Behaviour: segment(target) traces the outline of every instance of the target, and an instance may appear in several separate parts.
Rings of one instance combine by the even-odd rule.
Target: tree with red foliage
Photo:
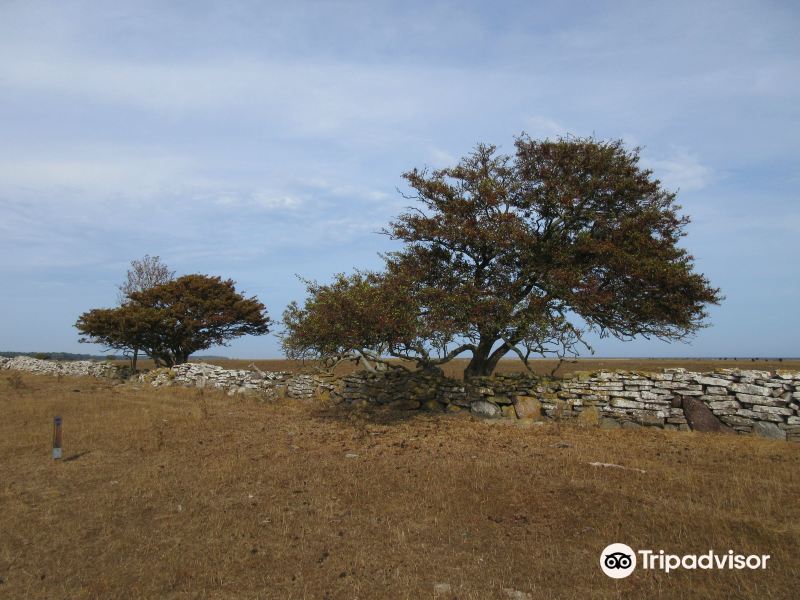
[[[689,221],[675,202],[676,193],[665,190],[649,170],[639,167],[639,149],[627,150],[621,141],[603,142],[588,137],[538,141],[523,135],[516,139],[514,156],[500,154],[493,145],[480,145],[454,167],[431,171],[415,169],[403,174],[419,204],[399,216],[384,232],[405,247],[386,256],[386,272],[352,278],[340,277],[334,286],[313,285],[303,310],[295,305],[286,324],[285,347],[303,348],[320,356],[328,352],[411,359],[424,366],[439,364],[468,351],[471,355],[465,377],[490,375],[501,358],[512,351],[526,362],[531,355],[576,354],[587,331],[623,339],[639,336],[681,341],[705,325],[707,305],[719,303],[721,296],[702,274],[694,272],[693,257],[677,245]],[[329,311],[323,320],[319,311],[340,301],[353,301],[360,297],[358,320],[346,312]],[[324,329],[326,344],[310,344]]]
[[[155,362],[157,366],[171,366],[188,361],[191,354],[215,345],[224,345],[230,340],[243,335],[262,335],[268,333],[270,322],[263,304],[254,297],[248,298],[237,292],[233,280],[196,274],[183,276],[165,283],[129,293],[127,302],[116,308],[91,310],[79,316],[76,326],[84,337],[80,341],[104,344],[113,349],[142,348]]]

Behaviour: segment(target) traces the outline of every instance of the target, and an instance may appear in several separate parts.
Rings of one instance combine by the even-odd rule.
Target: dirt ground
[[[156,389],[84,379],[5,373],[0,378],[0,598],[171,598],[364,598],[460,598],[796,598],[800,585],[800,445],[744,437],[641,429],[605,431],[593,427],[555,423],[526,427],[473,420],[470,416],[397,412],[374,408],[355,410],[316,401],[233,399],[215,392],[174,388]],[[599,568],[600,551],[611,542],[676,554],[715,552],[771,555],[767,570],[673,571],[636,570],[628,579],[610,580]],[[57,462],[49,458],[53,415],[63,416],[65,458]],[[615,463],[629,469],[591,466],[591,462]]]

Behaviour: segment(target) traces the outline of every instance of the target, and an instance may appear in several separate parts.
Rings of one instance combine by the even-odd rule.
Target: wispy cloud
[[[701,162],[698,156],[684,149],[678,149],[664,158],[653,158],[645,154],[642,160],[643,166],[650,168],[668,189],[687,191],[695,191],[704,189],[712,183],[715,177],[713,170]]]
[[[348,130],[351,136],[370,124],[380,123],[382,128],[407,121],[432,108],[418,94],[408,94],[409,87],[435,89],[443,96],[449,95],[448,84],[465,75],[460,69],[413,68],[328,62],[276,61],[242,58],[218,62],[148,62],[121,60],[112,61],[78,55],[37,57],[13,56],[6,54],[0,57],[0,75],[6,89],[62,95],[73,100],[147,111],[171,117],[209,117],[219,111],[252,119],[259,117],[294,136],[329,135]]]
[[[0,189],[9,193],[15,189],[28,191],[53,192],[60,190],[70,190],[93,194],[102,194],[124,192],[140,195],[161,192],[164,188],[177,180],[190,178],[192,160],[173,156],[152,156],[148,157],[124,156],[110,158],[106,155],[99,154],[93,157],[49,157],[10,159],[0,159]]]
[[[459,159],[451,153],[436,147],[433,147],[429,149],[430,162],[434,168],[443,168],[453,166],[457,163]]]
[[[568,129],[555,120],[545,116],[539,115],[534,115],[525,118],[526,133],[532,137],[539,138],[553,138],[563,136],[569,133],[576,133],[566,130]]]

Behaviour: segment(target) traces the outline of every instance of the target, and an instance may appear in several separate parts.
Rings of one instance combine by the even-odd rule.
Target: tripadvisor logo
[[[627,545],[620,543],[613,543],[605,548],[601,555],[600,562],[601,568],[606,575],[613,578],[624,578],[630,575],[636,567],[637,561],[635,552]]]
[[[733,550],[729,550],[725,553],[719,554],[711,550],[703,554],[692,554],[682,555],[668,554],[661,550],[657,552],[650,550],[640,550],[636,552],[627,545],[620,543],[612,543],[601,552],[600,565],[604,573],[610,577],[619,579],[629,576],[635,569],[637,565],[637,553],[642,570],[661,570],[667,573],[673,570],[680,569],[692,570],[701,569],[733,569],[737,570],[748,569],[766,569],[770,555],[749,555],[735,554]]]

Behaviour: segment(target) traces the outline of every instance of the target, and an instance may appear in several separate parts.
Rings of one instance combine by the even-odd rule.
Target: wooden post
[[[55,461],[62,458],[62,419],[59,415],[54,418],[53,438],[52,457]]]

